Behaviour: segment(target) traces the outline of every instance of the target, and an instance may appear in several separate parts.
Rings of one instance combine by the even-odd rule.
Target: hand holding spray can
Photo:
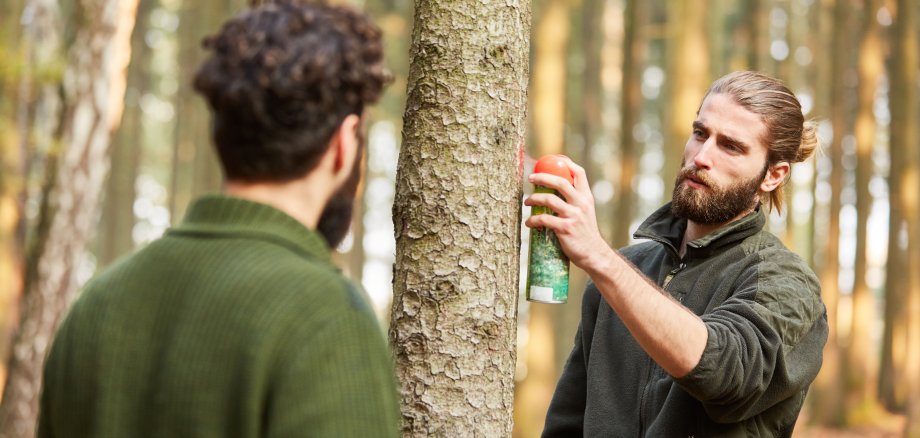
[[[527,280],[525,294],[528,301],[559,304],[566,303],[568,295],[569,259],[562,250],[556,235],[552,230],[544,228],[532,228],[530,232],[530,241]],[[574,185],[574,177],[564,160],[565,156],[561,155],[547,155],[538,160],[534,169],[534,173],[547,173],[562,177]],[[550,208],[541,206],[532,206],[531,215],[548,214],[555,214]],[[535,184],[534,193],[551,193],[561,196],[555,190],[541,186]]]

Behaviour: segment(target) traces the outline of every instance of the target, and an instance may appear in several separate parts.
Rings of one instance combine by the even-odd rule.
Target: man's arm
[[[827,321],[817,279],[801,260],[783,249],[763,251],[739,278],[736,291],[729,299],[702,317],[710,334],[706,348],[696,368],[687,375],[675,381],[702,403],[710,417],[718,422],[738,422],[785,402],[787,407],[779,409],[798,409],[806,390],[817,374],[822,362],[822,350],[827,338]]]
[[[526,223],[529,227],[546,227],[555,232],[565,252],[572,262],[587,272],[603,297],[617,314],[643,349],[669,374],[678,378],[687,375],[698,363],[706,346],[708,334],[705,324],[699,317],[662,291],[606,244],[597,227],[593,198],[584,169],[569,160],[568,163],[575,176],[576,182],[575,188],[562,178],[546,174],[531,174],[530,182],[558,190],[565,197],[565,201],[552,194],[534,194],[526,200],[525,205],[543,205],[551,208],[559,216],[543,215],[531,216]]]

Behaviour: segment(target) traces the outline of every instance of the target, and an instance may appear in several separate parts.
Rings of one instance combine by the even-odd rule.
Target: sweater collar
[[[301,256],[331,262],[330,250],[327,243],[316,231],[309,229],[292,217],[282,211],[268,205],[226,195],[206,195],[193,202],[181,223],[166,233],[174,235],[230,235],[253,238],[272,242],[288,248]]]
[[[759,206],[755,210],[743,217],[720,228],[698,239],[688,242],[687,255],[691,257],[705,256],[735,243],[759,232],[766,223],[766,219]],[[671,203],[669,202],[657,210],[644,221],[634,235],[635,238],[650,239],[666,245],[676,255],[687,226],[687,219],[675,217],[671,211]]]

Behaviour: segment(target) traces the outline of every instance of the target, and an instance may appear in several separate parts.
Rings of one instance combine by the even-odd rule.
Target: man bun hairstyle
[[[765,137],[761,139],[768,149],[767,165],[772,166],[780,162],[795,163],[804,161],[813,155],[819,146],[816,130],[817,126],[814,122],[805,120],[799,100],[795,96],[781,81],[758,72],[748,71],[737,71],[724,76],[715,81],[705,95],[725,93],[744,108],[760,116],[766,126]],[[775,208],[778,212],[782,212],[784,182],[772,192],[763,194],[762,202],[766,203],[769,211]]]
[[[383,65],[383,48],[380,30],[366,15],[348,7],[301,3],[285,0],[277,0],[242,13],[225,23],[217,34],[204,39],[203,47],[212,53],[195,74],[193,88],[207,100],[212,113],[212,134],[226,179],[249,182],[283,182],[302,177],[315,167],[336,130],[348,114],[361,115],[367,105],[376,102],[390,77]]]

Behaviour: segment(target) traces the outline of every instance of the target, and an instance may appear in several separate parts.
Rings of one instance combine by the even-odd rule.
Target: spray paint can
[[[558,304],[566,303],[568,296],[569,260],[563,251],[554,232],[545,228],[534,228],[530,231],[527,279],[525,291],[526,300],[536,302]],[[568,167],[563,160],[564,155],[547,155],[537,161],[533,173],[548,173],[565,178],[574,184],[574,177]],[[541,206],[532,206],[531,215],[548,214],[555,214],[550,208]],[[537,185],[534,186],[534,193],[553,193],[559,195],[555,190]]]

